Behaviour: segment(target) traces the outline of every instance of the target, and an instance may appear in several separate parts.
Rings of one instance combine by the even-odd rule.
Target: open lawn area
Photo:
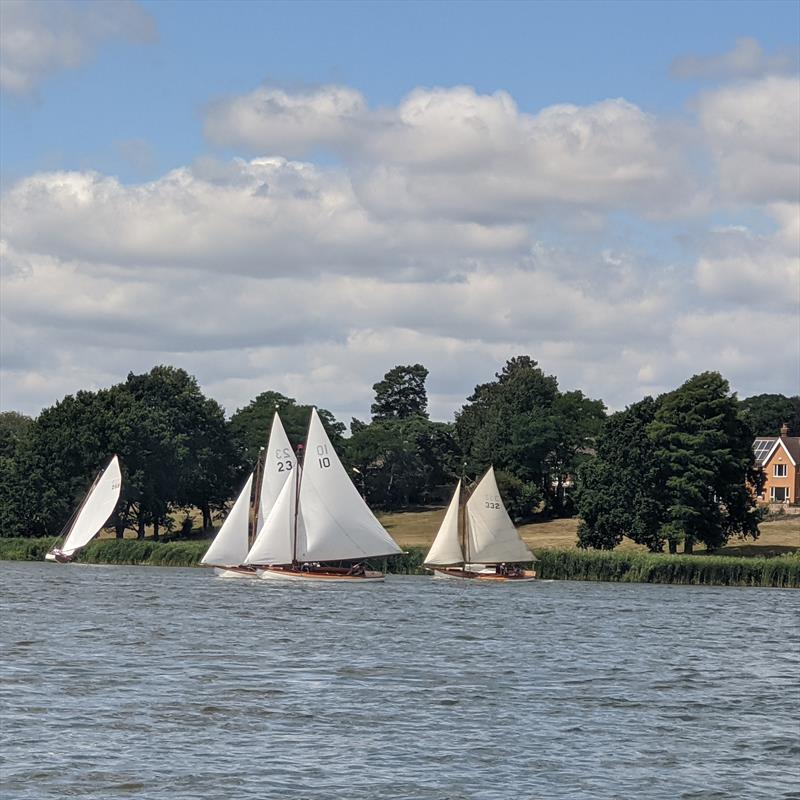
[[[760,527],[761,535],[757,541],[732,539],[728,546],[717,552],[722,555],[768,556],[800,550],[800,516],[782,518],[762,523]],[[396,513],[379,514],[378,518],[399,544],[404,547],[429,546],[444,516],[445,507],[434,509]],[[578,518],[552,520],[524,525],[519,528],[522,537],[532,549],[576,549]],[[617,550],[647,552],[645,548],[625,538]],[[695,552],[703,552],[702,546],[695,546]]]

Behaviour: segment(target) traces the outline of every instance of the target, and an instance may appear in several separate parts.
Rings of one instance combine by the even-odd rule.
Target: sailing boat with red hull
[[[214,567],[216,576],[226,578],[257,578],[257,567],[245,563],[246,556],[287,480],[295,471],[297,462],[277,411],[274,416],[266,449],[262,449],[254,472],[250,475],[216,537],[202,558],[201,564]]]
[[[442,523],[424,563],[439,578],[462,579],[496,582],[526,582],[536,579],[535,571],[521,568],[523,564],[535,561],[535,557],[520,537],[503,504],[492,466],[469,496],[459,481]]]
[[[356,489],[338,457],[325,431],[316,409],[312,409],[311,418],[302,462],[284,484],[244,563],[260,566],[259,577],[268,580],[362,583],[385,580],[382,572],[367,569],[363,564],[366,559],[398,554],[402,551],[374,516]],[[340,567],[329,562],[356,562],[352,567]]]

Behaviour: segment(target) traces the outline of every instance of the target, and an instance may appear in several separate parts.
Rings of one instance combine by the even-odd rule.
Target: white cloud
[[[699,288],[708,296],[731,303],[787,311],[797,310],[800,285],[800,237],[797,233],[800,228],[800,205],[782,204],[772,208],[780,227],[771,234],[757,234],[745,227],[738,226],[715,230],[709,234],[703,255],[698,261],[696,274]]]
[[[796,165],[788,79],[771,78],[716,90],[699,98],[697,120],[679,128],[619,98],[587,106],[559,105],[526,115],[504,91],[484,96],[467,87],[413,90],[396,108],[371,110],[358,92],[333,86],[296,94],[266,90],[213,106],[207,120],[219,142],[266,149],[253,160],[204,158],[145,183],[129,184],[96,172],[34,173],[10,187],[2,199],[2,405],[34,412],[66,392],[110,383],[160,362],[186,367],[231,411],[268,388],[328,407],[343,419],[368,416],[372,384],[395,364],[420,362],[428,366],[432,415],[447,420],[476,384],[490,379],[508,357],[528,352],[566,388],[580,388],[617,409],[651,392],[666,391],[701,369],[720,369],[743,394],[795,390],[792,374],[776,368],[758,333],[769,318],[789,326],[797,311],[784,287],[798,267],[798,198],[777,168]],[[342,154],[340,163],[321,165],[285,157],[325,146]],[[720,183],[696,173],[698,140],[703,156],[719,165]],[[797,339],[787,338],[780,356],[797,360]],[[774,231],[754,230],[752,220],[774,219]],[[754,167],[740,174],[733,169],[736,158]],[[730,224],[720,228],[714,217],[723,210]]]
[[[797,202],[800,191],[800,78],[772,76],[759,80],[728,86],[701,96],[697,103],[700,122],[710,150],[718,165],[721,197],[731,201],[759,203],[782,202]]]
[[[633,208],[661,213],[681,213],[696,200],[697,189],[686,166],[675,128],[622,99],[611,99],[590,106],[556,105],[532,115],[521,112],[506,91],[483,96],[470,87],[415,89],[395,108],[371,110],[362,96],[343,87],[329,86],[297,96],[266,88],[213,105],[206,114],[206,133],[215,143],[249,148],[253,153],[278,152],[299,155],[321,147],[336,150],[356,165],[352,172],[360,201],[372,212],[383,216],[437,216],[465,220],[527,219],[558,204],[606,210]]]
[[[261,152],[278,152],[288,156],[298,156],[318,146],[345,147],[352,134],[352,129],[366,113],[366,101],[360,93],[347,87],[331,86],[291,94],[279,88],[264,86],[246,95],[219,100],[209,105],[205,112],[204,128],[206,136],[214,143],[244,148]]]
[[[748,37],[738,38],[733,49],[723,54],[708,56],[686,55],[676,58],[672,65],[672,74],[676,77],[685,79],[702,78],[749,78],[762,77],[767,74],[787,72],[796,69],[796,54],[785,52],[767,56],[756,39]]]
[[[42,80],[54,72],[78,67],[86,61],[104,40],[123,39],[134,42],[148,42],[154,40],[156,33],[153,17],[138,4],[129,0],[94,0],[90,3],[78,3],[67,0],[4,0],[0,5],[0,88],[13,94],[25,95],[34,91]]]

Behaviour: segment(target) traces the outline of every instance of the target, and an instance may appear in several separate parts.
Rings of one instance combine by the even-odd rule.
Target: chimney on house
[[[789,430],[788,425],[785,421],[781,428],[781,429],[780,433],[781,437],[788,437]]]

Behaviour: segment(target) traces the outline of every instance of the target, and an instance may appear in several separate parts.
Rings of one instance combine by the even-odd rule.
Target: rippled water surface
[[[798,641],[799,592],[777,590],[551,582],[498,586],[455,585],[429,578],[390,576],[384,584],[356,586],[289,586],[215,579],[204,570],[11,563],[0,563],[2,583],[2,789],[3,800],[37,798],[311,798],[428,798],[432,800],[545,798],[800,798],[800,645]]]

